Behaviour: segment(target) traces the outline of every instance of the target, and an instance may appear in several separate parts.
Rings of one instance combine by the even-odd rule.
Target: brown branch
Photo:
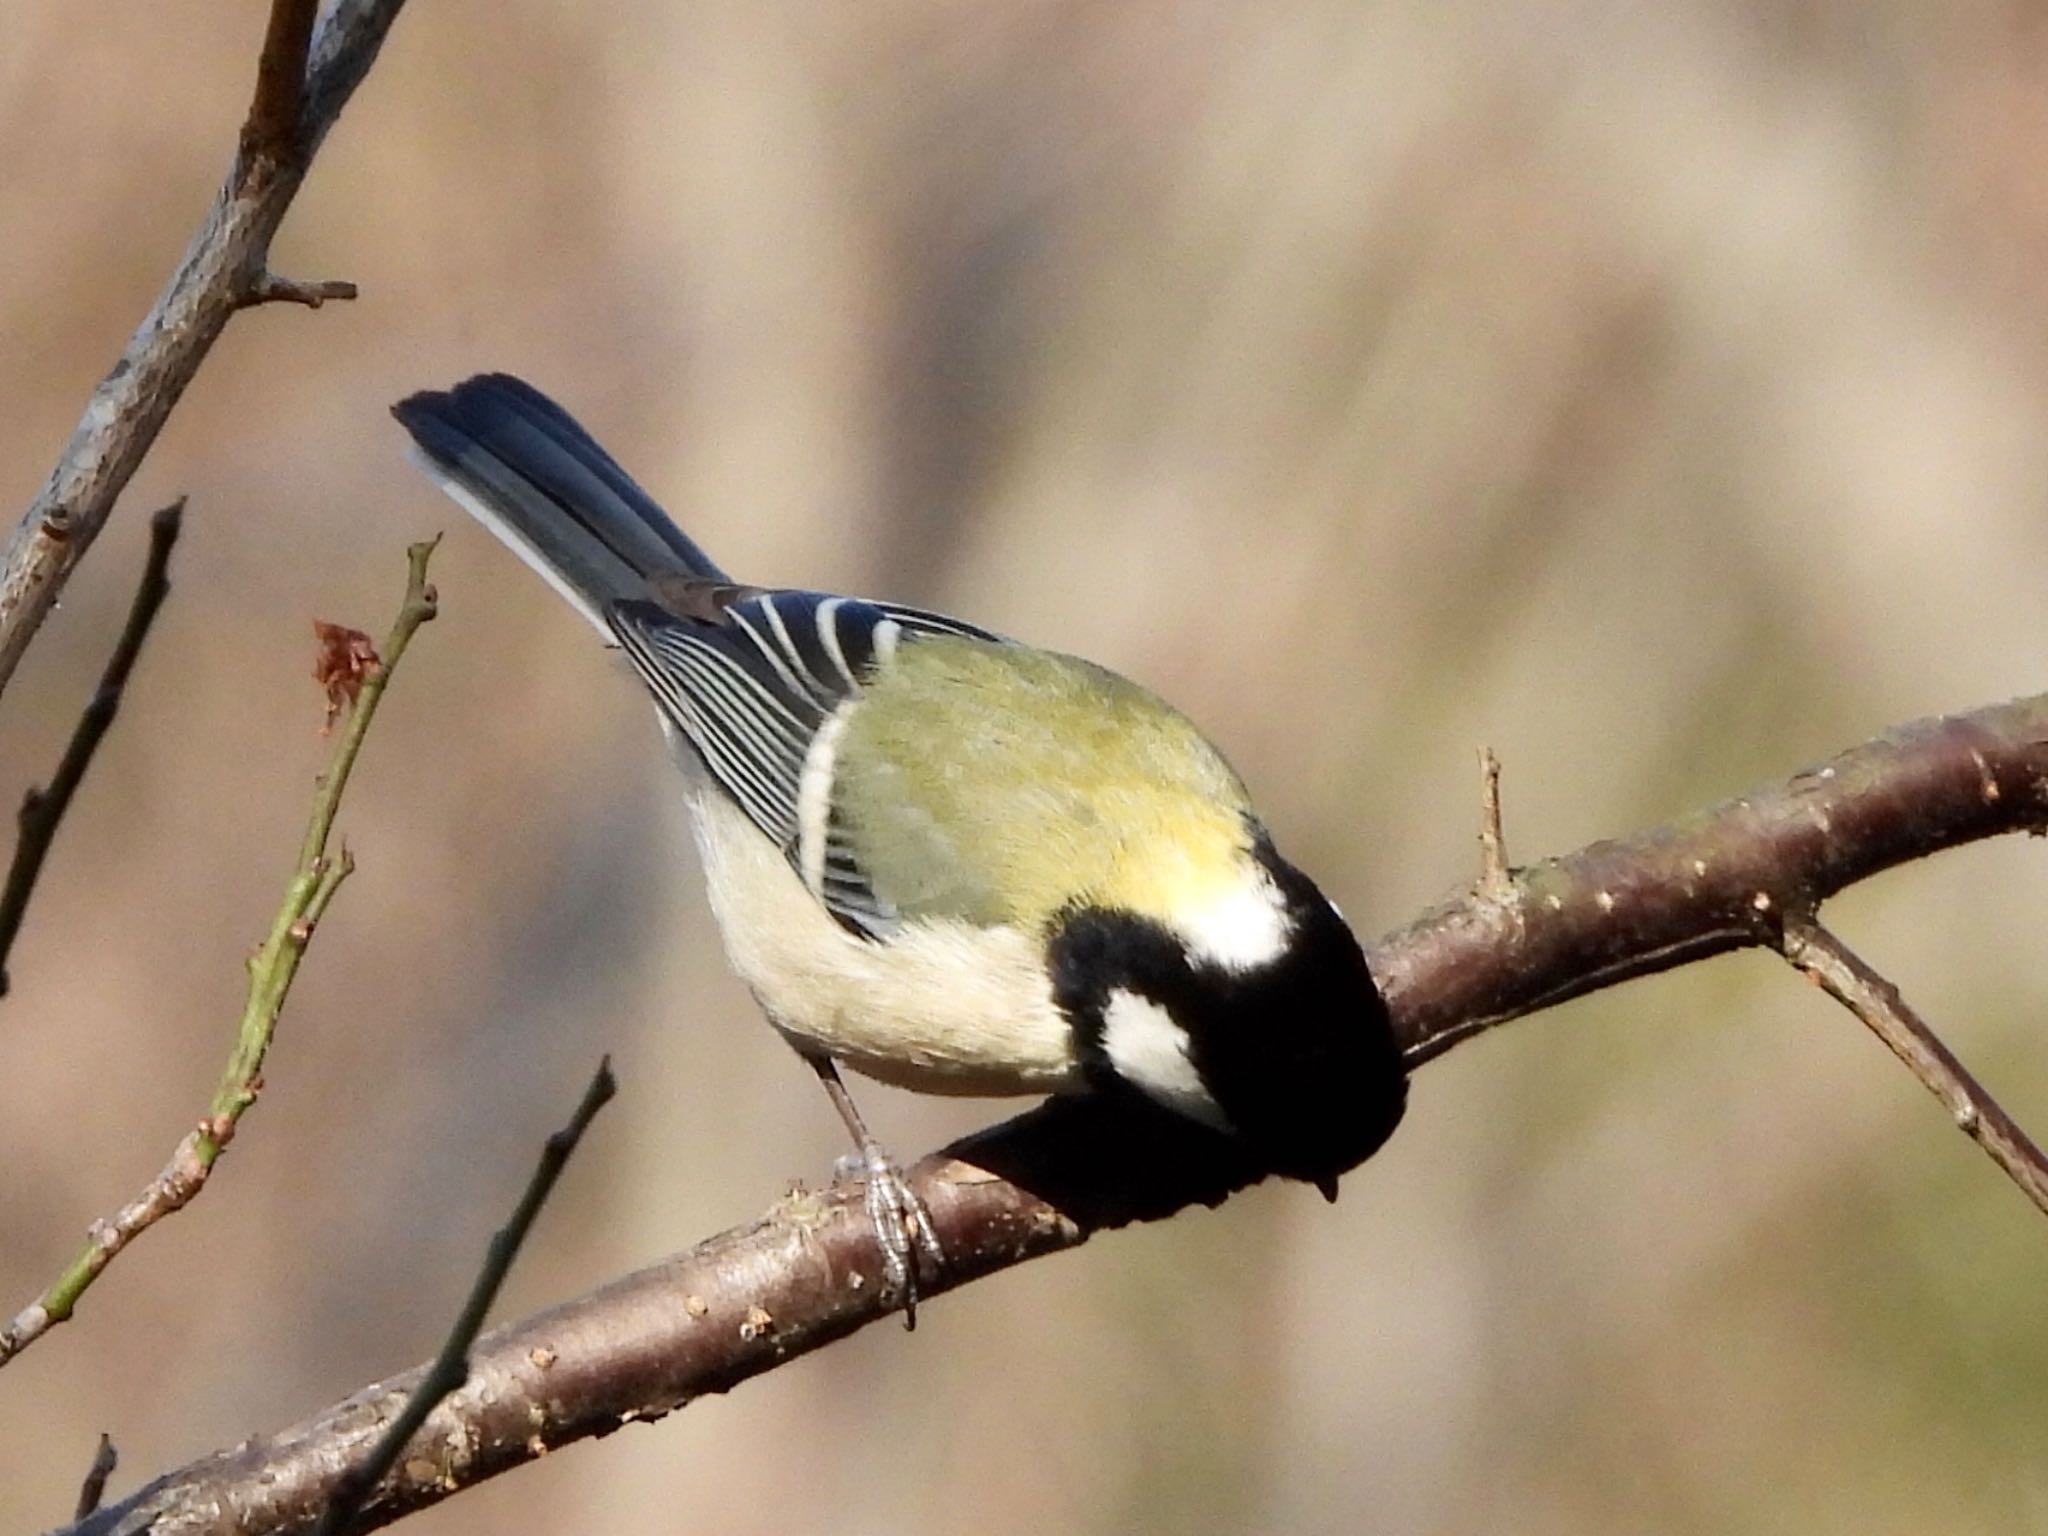
[[[329,300],[354,300],[358,295],[357,285],[345,280],[305,281],[290,279],[265,271],[257,276],[245,297],[245,303],[250,306],[273,302],[295,303],[316,310]]]
[[[31,639],[231,316],[239,309],[273,298],[341,297],[346,284],[290,285],[267,276],[268,248],[321,142],[375,57],[404,0],[336,0],[308,43],[299,40],[300,29],[312,26],[313,0],[274,0],[257,86],[235,160],[186,253],[114,367],[96,389],[48,481],[24,514],[0,559],[0,690],[4,690]],[[287,78],[293,57],[307,60],[297,82]]]
[[[2048,829],[2048,694],[1905,725],[1778,783],[1634,838],[1595,843],[1571,855],[1516,869],[1506,893],[1461,892],[1382,941],[1372,958],[1411,1066],[1427,1061],[1475,1033],[1594,990],[1737,948],[1776,945],[1783,915],[1815,910],[1837,891],[1896,865],[1987,836]]]
[[[356,1529],[371,1530],[556,1447],[642,1419],[655,1419],[706,1393],[724,1390],[894,1311],[884,1295],[873,1232],[857,1188],[790,1197],[765,1221],[716,1237],[689,1253],[526,1320],[493,1329],[476,1343],[469,1382],[431,1414],[407,1455],[364,1504]],[[153,1531],[154,1535],[303,1530],[312,1526],[336,1482],[363,1455],[420,1384],[424,1368],[376,1384],[299,1426],[194,1464],[75,1527],[81,1533]],[[927,1297],[1029,1256],[1072,1246],[1082,1235],[1072,1222],[978,1170],[937,1157],[910,1172],[947,1246],[949,1263],[927,1289]]]
[[[319,921],[354,865],[345,846],[331,856],[327,849],[341,799],[392,672],[421,624],[435,617],[437,596],[425,576],[433,542],[411,546],[407,592],[380,659],[371,657],[328,766],[316,782],[312,808],[295,869],[265,941],[248,961],[249,984],[235,1040],[207,1111],[181,1140],[157,1176],[113,1216],[93,1222],[84,1246],[44,1292],[0,1328],[0,1368],[72,1315],[81,1296],[138,1236],[197,1197],[260,1090],[264,1060],[288,994]]]
[[[1793,916],[1785,921],[1781,949],[1786,959],[1854,1013],[1943,1104],[1955,1121],[1995,1162],[2044,1214],[2048,1214],[2048,1158],[1981,1086],[1920,1016],[1904,1002],[1899,990],[1814,919]]]
[[[1784,914],[1810,911],[1825,896],[1893,865],[1987,836],[2048,826],[2048,695],[1901,728],[1817,768],[1664,829],[1513,872],[1506,892],[1465,891],[1383,941],[1372,952],[1411,1063],[1425,1062],[1487,1026],[1615,982],[1744,945],[1777,944]],[[891,1314],[875,1243],[857,1188],[791,1196],[763,1219],[578,1299],[485,1334],[472,1353],[473,1380],[436,1410],[404,1462],[363,1507],[362,1527],[377,1527],[566,1443],[674,1411]],[[1084,1241],[1093,1231],[1219,1200],[1256,1177],[1222,1139],[1139,1101],[1057,1100],[918,1164],[907,1175],[928,1206],[949,1260],[926,1288],[930,1295]],[[417,1384],[416,1371],[370,1387],[293,1428],[189,1465],[74,1528],[77,1533],[258,1533],[303,1529]]]
[[[9,992],[7,962],[56,831],[102,740],[116,716],[129,675],[170,586],[167,574],[170,555],[179,535],[184,504],[183,498],[152,515],[150,551],[124,627],[47,788],[30,787],[19,810],[17,843],[0,896],[0,997]]]
[[[240,138],[244,155],[282,161],[294,156],[305,92],[305,71],[319,0],[273,0],[263,45],[259,56],[257,83]]]
[[[524,1193],[507,1224],[492,1237],[483,1266],[440,1351],[400,1410],[365,1456],[341,1475],[317,1521],[313,1536],[337,1536],[352,1529],[363,1502],[386,1476],[435,1408],[471,1378],[470,1352],[492,1305],[541,1208],[594,1117],[617,1093],[608,1055],[604,1057],[569,1122],[549,1137]]]

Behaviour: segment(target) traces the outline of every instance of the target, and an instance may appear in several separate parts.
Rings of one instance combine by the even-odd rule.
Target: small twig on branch
[[[1739,947],[1777,945],[1781,918],[1883,869],[1987,836],[2048,826],[2048,695],[1897,729],[1808,772],[1656,831],[1511,871],[1511,890],[1496,898],[1468,888],[1371,948],[1410,1065],[1420,1065],[1487,1027],[1619,981]],[[362,1507],[361,1528],[377,1527],[575,1440],[666,1414],[893,1314],[858,1186],[785,1200],[769,1217],[575,1300],[483,1334],[472,1351],[472,1381],[430,1417],[426,1454],[406,1459]],[[931,1294],[1079,1244],[1103,1227],[1162,1217],[1192,1202],[1214,1203],[1258,1175],[1234,1162],[1232,1144],[1159,1108],[1086,1099],[1054,1101],[917,1164],[906,1175],[929,1209],[949,1259]],[[304,1529],[420,1380],[413,1372],[370,1387],[295,1427],[188,1465],[76,1527],[74,1536],[194,1531],[245,1536]]]
[[[334,0],[316,27],[314,0],[274,0],[256,86],[236,157],[197,233],[110,373],[97,386],[46,484],[25,512],[0,558],[0,691],[4,689],[37,629],[229,320],[238,310],[274,297],[300,302],[349,296],[353,289],[342,283],[294,284],[268,276],[269,247],[320,145],[373,61],[404,0]]]
[[[170,556],[181,529],[183,498],[152,515],[150,548],[126,622],[94,692],[86,706],[47,788],[31,788],[25,795],[18,814],[18,837],[4,887],[0,889],[0,997],[9,992],[7,962],[44,862],[61,821],[118,709],[130,674],[157,613],[170,588],[167,572]]]
[[[365,1457],[340,1476],[314,1530],[314,1536],[338,1536],[350,1530],[365,1498],[380,1483],[435,1408],[470,1379],[470,1350],[540,1209],[594,1117],[617,1092],[608,1056],[604,1057],[569,1122],[549,1137],[529,1183],[509,1222],[492,1237],[485,1261],[465,1304],[442,1347],[401,1409]]]
[[[1480,747],[1478,751],[1482,793],[1482,821],[1479,835],[1482,855],[1481,893],[1503,897],[1512,890],[1512,879],[1505,849],[1500,794],[1501,764],[1490,747]]]
[[[118,1464],[118,1454],[109,1436],[103,1431],[99,1436],[96,1452],[80,1488],[73,1521],[83,1520],[99,1508],[108,1481]]]
[[[1966,1069],[1931,1028],[1903,999],[1896,986],[1869,966],[1817,920],[1802,917],[1786,919],[1781,947],[1784,958],[1854,1013],[1943,1104],[1955,1121],[1992,1159],[2044,1214],[2048,1214],[2048,1159]]]
[[[249,987],[235,1042],[206,1114],[182,1140],[154,1181],[111,1218],[94,1222],[84,1248],[49,1288],[0,1330],[0,1367],[71,1315],[81,1295],[139,1234],[190,1202],[199,1193],[260,1089],[262,1065],[284,1004],[313,933],[354,862],[345,847],[330,856],[327,846],[343,793],[390,676],[420,625],[435,616],[437,596],[425,576],[434,543],[411,546],[407,594],[377,663],[368,667],[327,769],[319,778],[297,865],[265,942],[248,961]]]
[[[245,306],[251,306],[274,302],[296,303],[316,310],[329,300],[353,300],[358,297],[357,285],[347,280],[328,280],[309,282],[284,278],[265,270],[255,277],[244,297]]]

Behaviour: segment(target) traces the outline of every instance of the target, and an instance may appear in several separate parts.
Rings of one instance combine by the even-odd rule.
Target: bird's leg
[[[822,1083],[856,1143],[865,1179],[865,1205],[882,1253],[888,1282],[903,1297],[906,1329],[914,1328],[918,1293],[918,1260],[921,1255],[935,1270],[944,1263],[944,1253],[928,1211],[891,1157],[867,1128],[841,1078],[835,1063],[829,1057],[803,1053]]]

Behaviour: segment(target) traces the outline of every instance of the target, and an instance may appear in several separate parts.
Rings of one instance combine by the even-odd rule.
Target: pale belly
[[[857,937],[837,923],[810,894],[789,864],[723,795],[706,791],[696,796],[693,819],[713,907],[732,963],[780,1031],[802,1052],[828,1055],[852,1070],[888,1083],[929,1093],[993,1096],[1050,1092],[1078,1081],[1070,1026],[1053,1003],[1037,939],[1016,929],[942,921],[881,944]]]

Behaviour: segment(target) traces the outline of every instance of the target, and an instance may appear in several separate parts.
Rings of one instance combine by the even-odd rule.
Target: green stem
[[[425,576],[437,540],[411,545],[406,596],[379,657],[369,665],[338,736],[331,763],[319,779],[298,862],[265,941],[248,962],[249,986],[234,1045],[203,1120],[184,1137],[164,1168],[144,1191],[111,1218],[95,1222],[86,1245],[41,1297],[0,1328],[0,1366],[70,1314],[81,1295],[137,1234],[194,1199],[260,1089],[262,1067],[281,1011],[311,936],[354,864],[345,845],[330,856],[328,846],[341,798],[390,677],[420,626],[435,616],[438,597]]]
[[[326,851],[340,803],[391,675],[421,625],[436,616],[437,594],[425,576],[437,539],[409,547],[409,578],[404,602],[377,659],[368,668],[338,737],[331,763],[320,777],[296,868],[267,938],[249,963],[250,985],[235,1045],[212,1100],[195,1149],[202,1166],[210,1167],[233,1134],[236,1122],[257,1096],[262,1065],[279,1015],[315,926],[354,865],[345,847],[331,859]]]

